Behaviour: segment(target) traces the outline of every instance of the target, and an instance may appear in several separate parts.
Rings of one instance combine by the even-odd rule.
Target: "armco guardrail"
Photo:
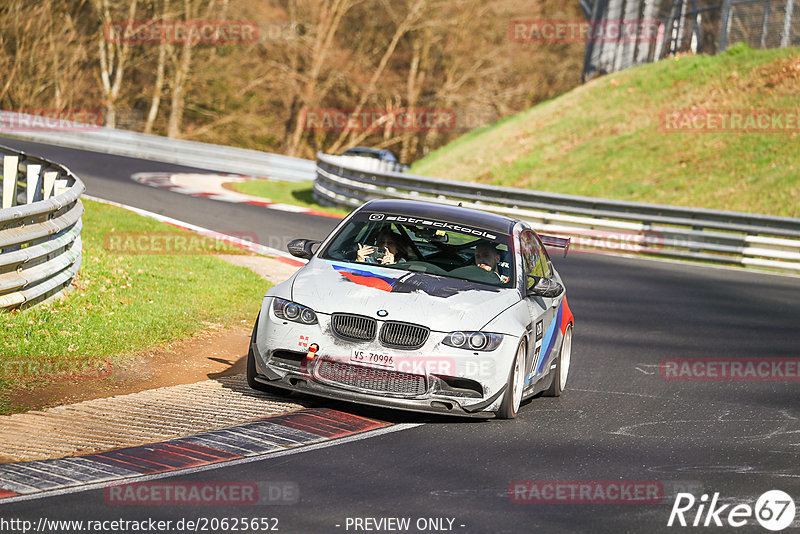
[[[61,293],[69,286],[81,263],[81,233],[83,208],[80,197],[85,188],[82,182],[67,169],[54,163],[0,146],[2,158],[2,177],[0,181],[0,290],[0,310],[30,305]]]
[[[22,125],[23,127],[7,130],[7,134],[35,141],[67,147],[183,165],[207,170],[292,181],[314,180],[315,164],[310,160],[233,147],[176,139],[130,131],[62,121],[47,121],[41,117],[6,111],[0,111],[0,120],[2,124]]]
[[[365,171],[349,166],[341,158],[320,153],[318,157],[314,196],[320,203],[352,208],[376,198],[404,198],[468,206],[531,221],[539,232],[572,237],[571,250],[643,254],[757,267],[800,271],[800,219],[600,199],[446,180],[404,173]]]

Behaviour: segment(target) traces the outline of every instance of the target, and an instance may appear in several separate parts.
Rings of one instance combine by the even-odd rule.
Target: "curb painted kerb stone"
[[[264,419],[224,429],[207,432],[154,444],[114,450],[98,454],[0,465],[0,500],[86,485],[129,480],[148,475],[171,472],[292,449],[392,426],[388,423],[326,408],[312,408]]]

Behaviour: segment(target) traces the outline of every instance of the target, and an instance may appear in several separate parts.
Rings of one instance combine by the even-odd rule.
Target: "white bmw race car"
[[[523,400],[539,393],[558,397],[565,387],[570,363],[573,316],[568,306],[564,286],[543,245],[542,238],[525,222],[477,210],[416,201],[376,200],[357,208],[322,242],[299,239],[288,244],[291,254],[310,260],[289,279],[267,291],[253,331],[247,365],[248,383],[255,389],[280,394],[296,391],[319,396],[378,406],[465,416],[515,418]],[[567,249],[570,240],[544,236],[547,245]]]

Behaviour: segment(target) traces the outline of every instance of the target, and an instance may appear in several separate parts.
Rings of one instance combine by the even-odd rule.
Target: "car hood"
[[[378,318],[377,311],[386,310],[385,319],[426,325],[433,330],[444,332],[456,330],[479,330],[494,317],[519,301],[519,293],[516,289],[498,288],[461,280],[364,264],[357,264],[325,260],[314,258],[296,274],[292,289],[292,300],[325,314],[337,312],[358,314]]]

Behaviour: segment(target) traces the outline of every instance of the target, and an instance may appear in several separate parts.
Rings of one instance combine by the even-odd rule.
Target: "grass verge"
[[[110,364],[128,354],[190,336],[211,324],[226,325],[255,318],[263,294],[270,284],[245,268],[232,265],[213,256],[208,252],[232,252],[229,247],[196,235],[115,207],[84,200],[83,261],[80,272],[73,281],[74,291],[66,298],[23,310],[0,314],[0,414],[16,411],[6,397],[11,388],[41,380],[63,380],[107,377]],[[156,242],[162,251],[169,249],[170,254],[152,254]],[[180,246],[164,247],[169,238]],[[115,248],[113,239],[120,238]]]
[[[469,133],[413,164],[411,172],[444,178],[586,196],[760,213],[796,217],[800,216],[800,136],[796,128],[787,132],[697,133],[664,131],[664,114],[679,110],[742,111],[776,110],[797,119],[800,78],[800,48],[754,50],[740,44],[717,56],[682,56],[604,76],[556,98],[483,129]]]
[[[343,217],[349,214],[350,210],[323,206],[317,203],[313,197],[313,181],[303,181],[297,182],[265,180],[250,180],[228,184],[233,190],[242,193],[266,198],[273,202],[288,204],[321,211]]]

